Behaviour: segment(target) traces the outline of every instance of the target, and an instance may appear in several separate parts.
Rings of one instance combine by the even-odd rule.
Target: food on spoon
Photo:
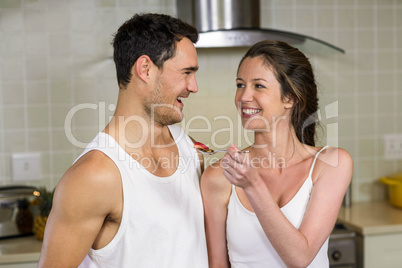
[[[204,144],[199,142],[194,142],[194,148],[200,151],[208,153],[212,153],[213,151],[213,149],[211,149]]]
[[[208,150],[209,148],[204,144],[200,142],[194,142],[194,147],[197,149]]]

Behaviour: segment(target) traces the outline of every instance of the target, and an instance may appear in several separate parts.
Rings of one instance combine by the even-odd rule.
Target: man
[[[202,202],[199,187],[201,171],[199,158],[192,142],[179,127],[170,125],[182,121],[183,99],[198,91],[195,75],[198,65],[194,44],[198,38],[197,29],[177,19],[161,14],[137,14],[121,26],[115,36],[113,44],[119,91],[118,100],[114,116],[104,131],[100,132],[62,178],[56,188],[52,210],[48,219],[39,267],[175,267],[207,267],[207,261]]]

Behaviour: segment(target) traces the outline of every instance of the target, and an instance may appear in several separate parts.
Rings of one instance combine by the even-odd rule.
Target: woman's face
[[[235,97],[235,103],[242,120],[243,127],[250,130],[259,131],[274,131],[279,123],[288,123],[289,119],[290,111],[292,104],[286,100],[282,100],[280,84],[277,80],[273,71],[265,65],[262,58],[258,57],[253,58],[247,57],[242,63],[239,69],[236,81],[237,89]]]

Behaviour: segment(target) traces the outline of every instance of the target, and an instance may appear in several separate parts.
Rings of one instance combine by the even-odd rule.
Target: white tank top
[[[250,211],[243,206],[240,201],[233,185],[228,207],[228,213],[226,227],[227,244],[230,262],[232,268],[246,268],[287,267],[281,259],[266,236],[254,212]],[[311,167],[307,178],[297,193],[286,205],[281,208],[282,212],[295,228],[299,228],[304,216],[305,211],[309,200],[313,185],[311,176],[318,154],[328,146],[324,146],[316,155]],[[328,237],[327,239],[312,262],[308,267],[313,268],[318,268],[329,267],[329,263],[327,254],[328,246]]]
[[[79,267],[92,268],[99,267],[122,268],[129,267],[154,268],[186,268],[191,267],[204,268],[208,267],[208,263],[204,228],[203,207],[200,191],[199,180],[201,173],[198,155],[190,138],[178,126],[169,126],[170,131],[177,145],[179,153],[178,167],[173,175],[166,177],[158,177],[149,172],[125,152],[111,136],[101,132],[88,146],[83,155],[92,149],[101,151],[114,161],[121,174],[123,188],[124,204],[121,222],[117,233],[111,242],[103,248],[97,250],[91,249],[83,262]],[[163,168],[163,162],[159,163]]]

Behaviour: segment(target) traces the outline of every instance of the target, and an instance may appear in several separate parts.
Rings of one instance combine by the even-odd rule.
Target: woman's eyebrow
[[[253,81],[262,81],[267,82],[265,79],[261,78],[254,78]],[[236,80],[239,80],[244,81],[244,79],[240,78],[236,78]]]

